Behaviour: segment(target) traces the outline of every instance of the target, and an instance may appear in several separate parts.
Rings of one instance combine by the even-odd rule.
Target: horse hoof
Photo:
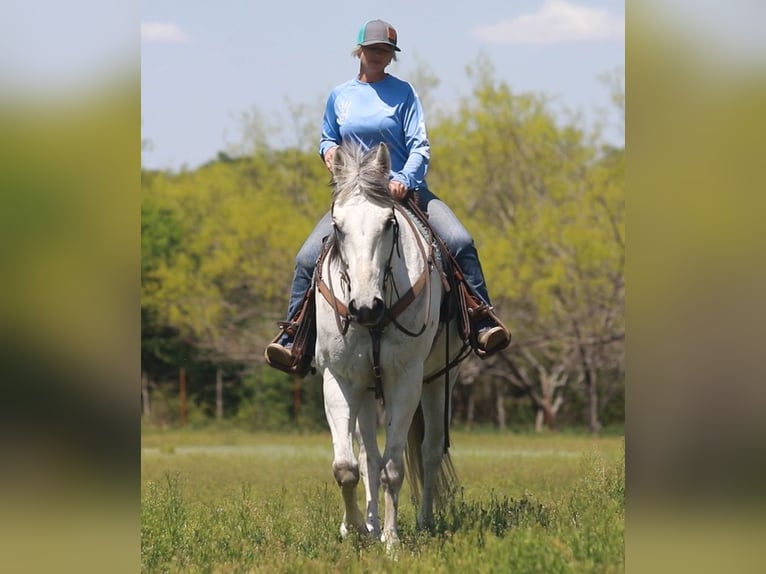
[[[389,533],[384,532],[379,539],[388,546],[394,546],[400,544],[400,540],[398,536],[395,532],[387,532]]]
[[[358,535],[365,537],[374,534],[374,530],[371,524],[366,524],[356,527],[352,526],[350,530],[349,526],[345,523],[341,523],[339,530],[341,539],[346,539],[352,531],[356,531]]]
[[[385,543],[385,548],[386,554],[388,558],[394,561],[398,561],[400,544],[400,539],[396,533],[385,533],[381,535],[381,542]]]

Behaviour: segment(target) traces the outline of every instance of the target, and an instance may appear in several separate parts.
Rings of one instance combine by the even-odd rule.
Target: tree
[[[433,153],[428,185],[451,206],[474,236],[496,309],[514,333],[514,344],[503,353],[484,361],[472,360],[465,364],[463,382],[473,383],[456,391],[456,411],[465,413],[467,421],[495,420],[500,427],[507,424],[506,408],[515,397],[537,409],[536,427],[555,427],[564,416],[586,424],[597,433],[611,402],[622,398],[624,383],[624,149],[601,145],[599,137],[572,120],[562,122],[552,111],[545,95],[514,92],[508,85],[496,81],[490,61],[482,56],[467,70],[475,88],[455,109],[445,109],[428,120]],[[289,121],[265,117],[255,110],[244,118],[243,143],[196,170],[173,174],[149,172],[143,173],[142,234],[142,359],[148,371],[172,378],[172,369],[187,364],[191,379],[205,378],[199,394],[219,416],[226,411],[221,402],[250,396],[245,389],[263,364],[262,350],[275,334],[275,322],[283,318],[296,251],[329,205],[329,177],[315,150],[315,128],[320,114],[309,118],[312,107],[292,104]],[[437,80],[421,67],[416,70],[421,97],[429,98]]]
[[[472,97],[464,99],[453,118],[446,118],[431,130],[433,146],[436,150],[430,183],[461,216],[474,235],[496,308],[507,318],[517,341],[508,352],[510,359],[497,358],[486,362],[484,373],[505,378],[515,386],[526,389],[550,420],[561,405],[563,394],[553,392],[568,381],[583,381],[588,412],[587,419],[591,432],[599,432],[599,388],[614,388],[614,380],[601,385],[599,376],[620,366],[624,336],[624,237],[623,154],[617,149],[604,156],[587,139],[585,131],[576,125],[558,125],[545,97],[532,94],[514,94],[506,84],[495,82],[490,62],[482,58],[468,71],[476,78]],[[602,400],[613,395],[602,390]]]

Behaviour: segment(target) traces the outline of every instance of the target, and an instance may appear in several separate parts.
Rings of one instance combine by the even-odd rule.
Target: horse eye
[[[395,217],[391,217],[386,220],[385,227],[386,230],[390,229],[396,222],[396,218]]]

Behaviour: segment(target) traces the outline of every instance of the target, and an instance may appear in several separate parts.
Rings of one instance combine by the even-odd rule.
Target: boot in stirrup
[[[487,318],[477,325],[477,329],[476,338],[478,346],[478,351],[481,357],[485,358],[505,348],[510,344],[511,338],[510,332],[500,323],[494,323],[491,319]]]
[[[289,370],[294,364],[294,358],[292,352],[294,337],[295,336],[284,330],[279,340],[271,343],[266,347],[264,355],[266,361],[269,365],[279,369],[282,367]]]

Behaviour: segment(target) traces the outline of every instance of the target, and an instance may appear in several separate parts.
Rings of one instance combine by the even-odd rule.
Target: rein
[[[398,330],[406,335],[414,338],[423,334],[430,319],[430,307],[431,299],[430,284],[430,273],[434,265],[433,244],[427,253],[422,241],[418,239],[417,244],[423,263],[423,270],[412,286],[401,297],[393,277],[392,264],[395,249],[398,256],[401,257],[398,220],[396,220],[395,236],[386,266],[384,277],[384,286],[390,284],[398,299],[392,306],[386,308],[380,321],[375,325],[368,328],[371,337],[373,358],[373,369],[375,398],[384,402],[380,361],[380,343],[384,329],[392,323]],[[322,276],[322,269],[325,257],[332,249],[337,248],[337,235],[333,233],[332,242],[323,252],[317,265],[317,286],[320,292],[333,309],[339,331],[343,337],[347,333],[352,317],[345,303],[336,297],[331,273],[327,283]],[[397,319],[417,298],[425,287],[427,289],[426,316],[419,331],[411,331],[402,325]],[[401,205],[394,203],[392,210],[398,211],[409,225],[415,237],[419,239],[420,233],[410,217]],[[350,280],[344,270],[341,277],[347,284]]]
[[[336,297],[332,280],[332,274],[330,274],[329,283],[329,287],[323,278],[322,273],[325,258],[335,246],[336,238],[334,234],[328,241],[325,247],[321,252],[315,268],[316,270],[316,286],[329,304],[333,307],[336,324],[340,333],[345,336],[351,320],[351,317],[347,307],[341,300]],[[347,276],[343,270],[341,277],[347,280]]]
[[[417,243],[424,266],[422,272],[415,283],[404,295],[400,296],[396,303],[390,308],[385,310],[384,318],[381,322],[380,329],[385,328],[389,323],[393,323],[401,332],[413,338],[421,335],[424,331],[430,318],[430,302],[431,296],[430,289],[425,289],[428,297],[426,307],[427,313],[422,326],[418,332],[411,332],[399,323],[396,319],[417,297],[425,287],[430,287],[430,273],[433,267],[433,254],[432,247],[427,254],[422,241],[418,241]],[[407,213],[398,203],[393,207],[400,212],[409,225],[414,235],[419,238],[419,231]],[[391,263],[393,252],[393,248],[386,271],[386,280],[390,280],[394,292],[398,295],[398,290],[392,276]],[[400,257],[398,231],[395,243]]]

